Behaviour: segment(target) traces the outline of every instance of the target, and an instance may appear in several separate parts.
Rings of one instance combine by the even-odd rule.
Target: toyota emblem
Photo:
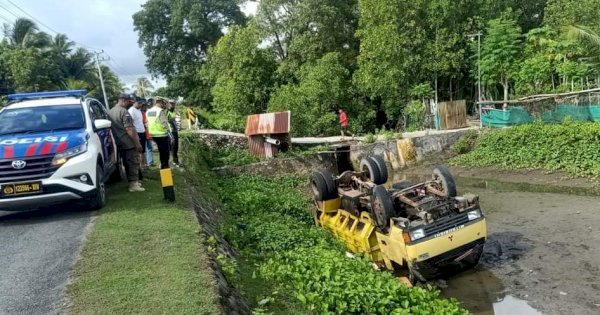
[[[20,170],[25,168],[27,163],[24,161],[20,160],[16,160],[12,162],[12,167],[15,169]]]

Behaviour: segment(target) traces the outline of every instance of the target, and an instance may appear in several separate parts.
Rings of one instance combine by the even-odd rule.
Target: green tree
[[[171,88],[177,90],[179,94],[185,97],[198,97],[193,94],[195,90],[204,88],[196,75],[196,71],[204,61],[209,47],[213,46],[223,34],[223,29],[231,25],[245,23],[245,18],[238,5],[238,0],[175,0],[171,1],[159,0],[148,0],[142,7],[140,11],[133,15],[134,28],[139,34],[139,43],[147,57],[146,67],[152,74],[164,76]]]
[[[286,83],[296,79],[296,73],[303,64],[316,61],[329,52],[339,52],[342,56],[345,64],[349,66],[353,63],[358,51],[358,42],[354,35],[357,25],[358,18],[356,8],[356,0],[262,0],[260,4],[256,21],[264,36],[268,39],[280,62],[279,72]]]
[[[407,60],[403,46],[408,44],[407,39],[400,32],[402,13],[403,8],[394,0],[358,0],[360,17],[359,26],[356,35],[360,42],[360,53],[357,58],[358,68],[353,77],[353,81],[358,90],[372,100],[379,103],[389,112],[400,105],[401,100],[407,78],[404,64]]]
[[[348,110],[349,98],[350,73],[343,64],[341,53],[328,53],[322,58],[312,64],[305,64],[300,71],[300,83],[294,84],[286,84],[276,91],[269,102],[269,111],[279,111],[290,110],[292,114],[292,126],[294,134],[298,136],[330,135],[337,134],[339,128],[336,111],[343,106]],[[368,110],[364,109],[361,114],[368,115]]]
[[[273,83],[273,78],[276,67],[275,56],[271,50],[258,48],[261,38],[256,26],[252,23],[246,27],[232,26],[226,35],[220,39],[217,45],[210,50],[206,64],[200,73],[201,78],[212,86],[213,102],[212,109],[225,117],[225,121],[230,129],[239,130],[243,129],[246,115],[265,112],[268,100]]]
[[[489,84],[494,84],[498,83],[502,86],[503,92],[503,98],[506,102],[509,97],[509,92],[510,82],[515,79],[519,63],[522,55],[521,34],[521,30],[516,21],[507,14],[503,14],[502,17],[490,21],[482,45],[481,67],[482,75],[482,79]]]

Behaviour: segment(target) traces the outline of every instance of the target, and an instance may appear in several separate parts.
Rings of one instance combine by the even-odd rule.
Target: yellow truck
[[[311,179],[311,187],[316,207],[314,218],[317,225],[327,230],[346,244],[349,251],[366,255],[376,264],[391,271],[408,271],[409,280],[413,283],[419,281],[423,282],[444,273],[450,273],[474,267],[479,261],[487,235],[486,220],[480,208],[478,196],[472,195],[457,196],[455,180],[446,166],[438,166],[433,171],[431,180],[415,184],[405,181],[388,184],[388,172],[384,159],[379,156],[371,156],[363,159],[360,164],[360,171],[347,171],[335,177],[328,171],[313,172]]]

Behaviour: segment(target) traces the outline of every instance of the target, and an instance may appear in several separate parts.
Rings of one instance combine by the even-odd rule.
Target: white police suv
[[[110,130],[111,124],[107,111],[99,101],[85,97],[86,90],[17,94],[9,95],[9,104],[0,110],[0,211],[28,210],[69,201],[81,201],[90,209],[101,209],[106,203],[106,195],[105,182],[112,176],[119,180],[124,176],[114,139]]]

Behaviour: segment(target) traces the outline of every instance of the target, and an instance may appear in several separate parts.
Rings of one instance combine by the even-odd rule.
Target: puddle
[[[456,298],[461,302],[462,306],[475,315],[532,315],[543,314],[530,306],[527,302],[512,295],[505,289],[500,280],[487,270],[471,270],[449,279],[446,282],[447,287],[442,290],[442,296],[449,298]]]

